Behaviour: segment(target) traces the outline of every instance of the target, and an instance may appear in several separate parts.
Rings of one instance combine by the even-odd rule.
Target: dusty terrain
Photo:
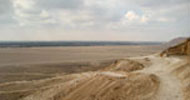
[[[113,60],[120,59],[126,57],[135,56],[148,55],[160,51],[160,48],[156,46],[89,46],[83,47],[53,47],[33,48],[0,48],[0,83],[5,82],[26,80],[26,81],[42,79],[52,77],[58,74],[65,74],[76,73],[95,70],[102,68],[110,64]]]
[[[189,61],[190,57],[185,55],[181,56],[172,55],[169,57],[161,57],[159,53],[155,53],[161,49],[152,49],[148,48],[143,50],[142,47],[132,47],[127,49],[132,51],[126,51],[125,52],[126,48],[117,52],[112,48],[109,53],[106,49],[103,55],[101,55],[104,59],[99,60],[105,63],[101,64],[97,61],[96,64],[91,64],[87,66],[88,70],[83,70],[83,66],[77,69],[81,71],[72,71],[69,73],[66,71],[60,72],[57,74],[53,72],[51,77],[31,80],[8,81],[0,83],[0,98],[3,98],[3,100],[190,100],[190,66]],[[95,58],[89,56],[88,61],[92,62]],[[42,72],[41,74],[50,75],[52,74]],[[107,53],[110,57],[105,56]],[[117,56],[113,55],[119,53]],[[100,65],[103,67],[96,67]],[[5,70],[8,72],[10,69]],[[106,64],[104,61],[108,61]],[[88,66],[92,66],[91,69]],[[40,70],[39,72],[34,74],[39,74]],[[64,69],[69,69],[68,67]],[[25,74],[29,74],[28,72]],[[75,61],[78,62],[78,60]]]

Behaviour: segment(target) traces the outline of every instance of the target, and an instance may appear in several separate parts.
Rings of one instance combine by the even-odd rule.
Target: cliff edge
[[[190,55],[190,38],[187,38],[186,41],[179,44],[175,46],[173,46],[167,49],[162,52],[161,52],[160,56],[164,56],[177,55]]]

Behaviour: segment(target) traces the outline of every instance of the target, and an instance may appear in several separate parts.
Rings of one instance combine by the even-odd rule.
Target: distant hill
[[[190,38],[185,39],[187,40],[183,40],[185,41],[174,46],[172,46],[162,52],[161,55],[162,56],[167,55],[165,56],[174,55],[190,55]]]
[[[188,37],[177,37],[179,38],[175,38],[167,42],[162,45],[163,48],[168,48],[176,45],[185,41]]]
[[[138,41],[140,42],[124,41],[32,41],[26,42],[28,41],[24,42],[23,41],[19,42],[18,41],[16,42],[0,42],[0,47],[41,47],[56,46],[106,46],[121,45],[159,45],[162,43],[158,42],[146,42]]]

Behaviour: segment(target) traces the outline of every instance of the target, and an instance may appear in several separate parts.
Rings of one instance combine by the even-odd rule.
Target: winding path
[[[160,79],[160,87],[158,91],[158,93],[155,98],[157,100],[184,100],[182,89],[182,85],[179,79],[177,79],[177,77],[171,73],[172,69],[172,68],[176,66],[176,64],[180,63],[180,59],[176,58],[163,58],[152,56],[150,56],[150,57],[152,64],[151,66],[142,70],[141,70],[137,72],[141,72],[153,74],[157,75]]]

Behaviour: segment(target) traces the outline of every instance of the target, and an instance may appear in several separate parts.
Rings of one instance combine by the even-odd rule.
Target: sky
[[[173,38],[190,36],[190,0],[0,0],[0,41],[70,41],[74,40],[91,41],[167,41]]]

